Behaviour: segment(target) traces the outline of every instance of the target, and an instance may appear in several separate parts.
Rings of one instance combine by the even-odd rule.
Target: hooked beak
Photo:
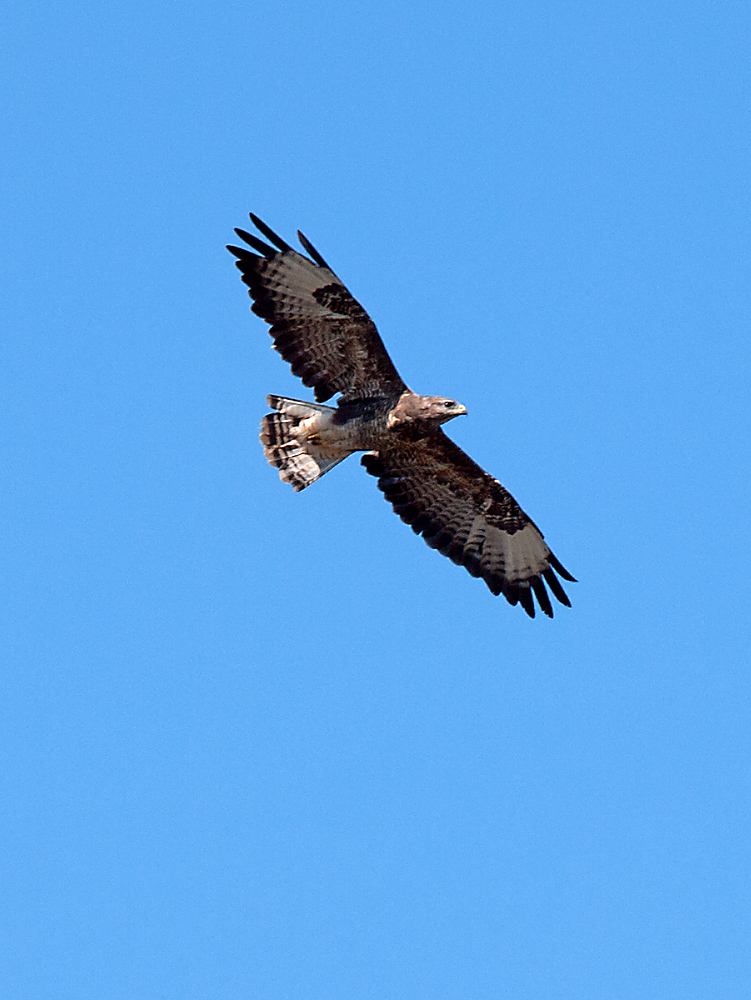
[[[451,411],[440,418],[440,423],[444,423],[453,419],[458,416],[467,415],[467,411],[465,406],[456,402]]]

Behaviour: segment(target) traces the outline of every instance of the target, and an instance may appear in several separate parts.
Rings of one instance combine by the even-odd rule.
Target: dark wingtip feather
[[[258,230],[271,241],[273,245],[283,252],[293,250],[288,244],[256,216],[252,213],[249,213],[249,217]]]
[[[541,609],[548,617],[553,618],[553,611],[551,603],[543,582],[539,577],[533,577],[530,582]]]
[[[245,242],[264,257],[268,259],[275,256],[276,251],[253,235],[244,230],[239,228],[235,228],[236,234]]]
[[[242,262],[252,263],[260,260],[257,254],[251,252],[245,248],[232,245],[226,245],[226,249],[239,259],[235,262],[238,267],[242,267]]]
[[[535,618],[535,608],[531,590],[526,587],[520,587],[517,592],[518,600],[530,618]]]
[[[557,600],[562,604],[568,607],[572,607],[570,601],[556,576],[551,568],[547,568],[543,573],[544,578]]]
[[[578,582],[562,565],[551,551],[548,560],[549,564],[566,580],[570,582]]]
[[[297,234],[301,244],[306,251],[315,262],[320,266],[332,270],[320,254],[300,231],[298,229]]]

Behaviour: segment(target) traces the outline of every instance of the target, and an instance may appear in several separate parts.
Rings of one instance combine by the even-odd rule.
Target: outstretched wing
[[[555,572],[567,581],[575,582],[546,545],[541,532],[498,481],[487,474],[439,429],[434,434],[416,441],[395,441],[382,450],[364,455],[361,461],[367,471],[378,478],[378,485],[399,516],[424,538],[427,544],[466,568],[471,575],[483,578],[494,595],[503,594],[512,606],[520,602],[529,617],[535,616],[534,594],[542,611],[551,618],[553,613],[545,582],[560,603],[571,606]]]
[[[257,228],[277,249],[241,229],[234,230],[256,253],[232,245],[226,248],[238,258],[236,264],[253,300],[252,310],[270,324],[274,346],[306,385],[313,388],[316,400],[322,403],[338,392],[348,401],[401,393],[406,389],[381,340],[374,323],[310,243],[298,232],[301,243],[312,260],[295,251],[255,216],[249,216]]]

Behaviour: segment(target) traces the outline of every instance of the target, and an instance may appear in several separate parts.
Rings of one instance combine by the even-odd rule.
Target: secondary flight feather
[[[535,600],[545,615],[554,616],[548,589],[560,604],[571,605],[559,579],[576,582],[549,549],[540,531],[507,491],[446,436],[440,426],[467,410],[451,398],[414,394],[401,379],[370,317],[307,239],[297,232],[306,256],[292,248],[252,213],[250,220],[268,243],[240,228],[234,231],[249,248],[228,245],[253,301],[252,310],[269,324],[274,346],[305,385],[313,389],[316,403],[271,395],[266,398],[272,411],[261,422],[261,440],[267,460],[296,491],[302,490],[355,451],[365,451],[361,461],[395,511],[427,544],[484,581],[494,595],[503,594],[511,605],[520,604],[531,618],[535,616]],[[338,393],[337,407],[323,405]]]

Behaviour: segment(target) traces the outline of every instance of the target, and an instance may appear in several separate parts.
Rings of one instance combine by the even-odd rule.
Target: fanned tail
[[[260,440],[268,463],[278,469],[281,480],[290,484],[296,492],[303,490],[344,459],[351,453],[326,448],[321,445],[318,430],[322,417],[335,412],[335,408],[274,395],[269,395],[266,402],[275,412],[264,417],[261,424]]]

